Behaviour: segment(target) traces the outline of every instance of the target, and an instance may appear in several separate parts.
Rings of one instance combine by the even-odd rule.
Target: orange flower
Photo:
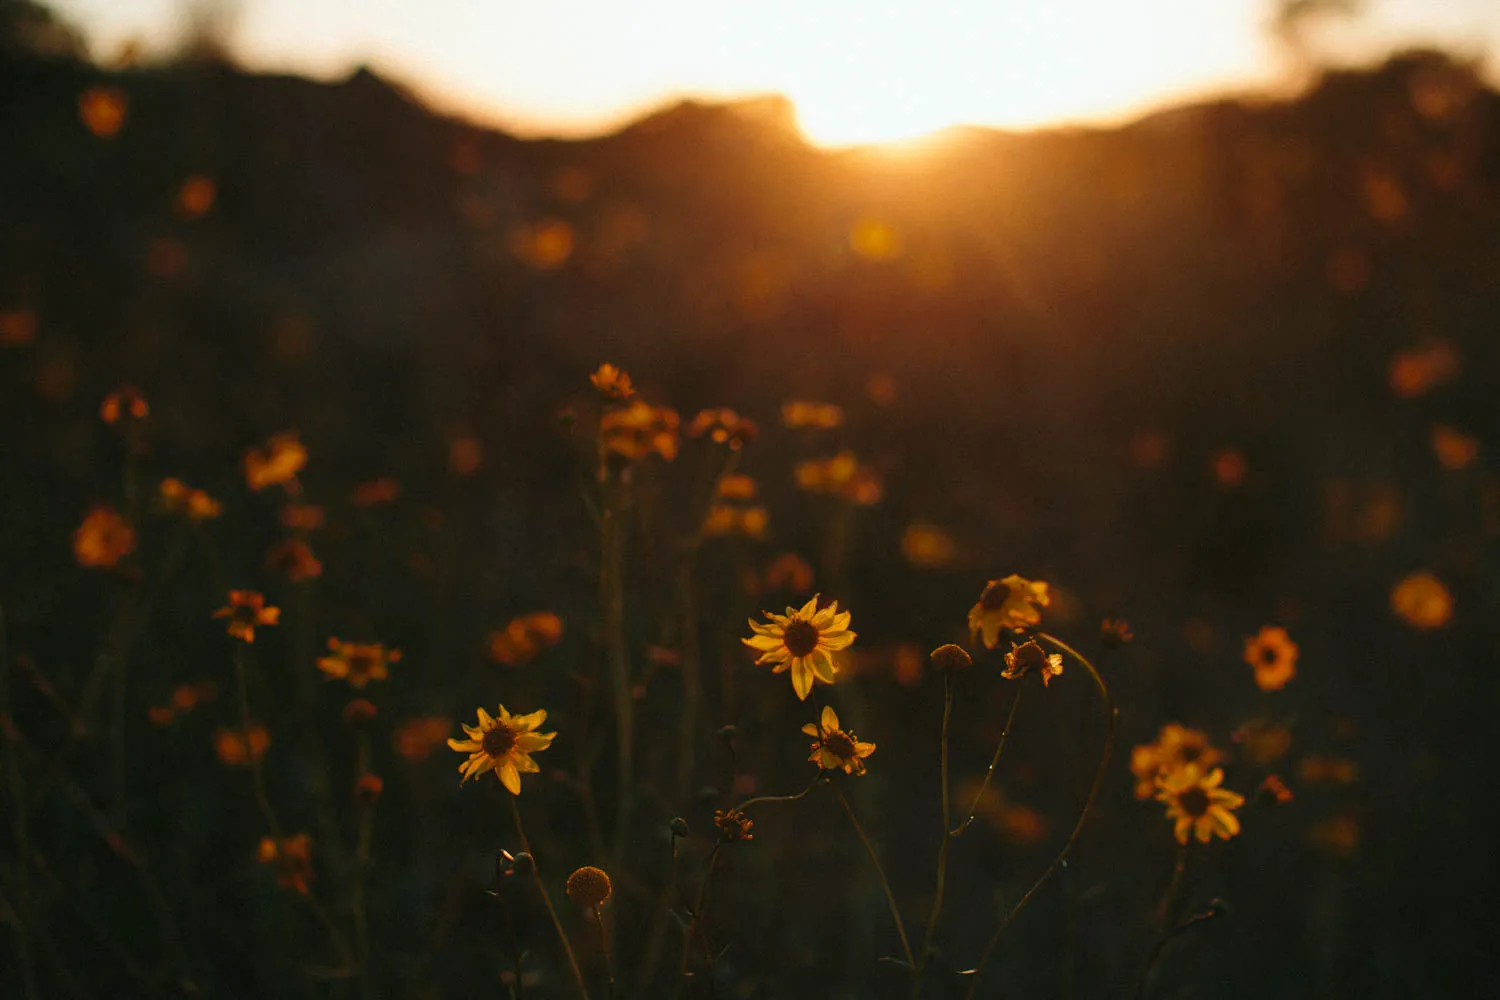
[[[561,639],[563,628],[561,620],[556,614],[548,611],[538,611],[509,621],[505,629],[492,632],[490,638],[490,655],[495,661],[508,666],[518,666],[532,659],[544,649],[556,645]]]
[[[414,763],[423,761],[437,748],[445,743],[452,728],[452,719],[435,716],[421,716],[407,721],[397,728],[394,737],[395,748],[402,757]]]
[[[1425,630],[1440,628],[1450,623],[1453,612],[1453,601],[1451,593],[1444,583],[1429,572],[1424,571],[1408,575],[1391,590],[1390,605],[1393,612],[1408,624],[1415,628]]]
[[[120,132],[127,120],[128,100],[125,92],[116,87],[96,86],[86,90],[79,96],[78,107],[80,117],[87,129],[99,139],[112,139]]]
[[[211,210],[216,200],[217,186],[211,178],[200,174],[196,174],[188,177],[180,188],[177,199],[177,208],[180,215],[188,219],[199,219]]]
[[[268,441],[265,449],[251,448],[245,453],[243,465],[247,483],[250,489],[257,492],[271,485],[283,484],[289,493],[297,493],[300,488],[296,477],[308,461],[308,453],[294,430],[273,435]]]
[[[715,810],[713,821],[718,829],[722,840],[729,843],[753,840],[753,822],[742,812],[736,809],[729,810]]]
[[[1243,796],[1220,787],[1223,777],[1222,769],[1205,772],[1199,764],[1188,764],[1177,771],[1157,777],[1157,799],[1167,805],[1167,818],[1174,821],[1174,834],[1179,843],[1185,845],[1193,838],[1206,845],[1215,836],[1227,840],[1239,832],[1240,824],[1233,811],[1244,804]]]
[[[1211,768],[1221,760],[1221,753],[1211,745],[1206,734],[1201,731],[1187,728],[1177,723],[1169,723],[1160,729],[1156,742],[1136,746],[1132,752],[1130,767],[1137,780],[1135,792],[1137,798],[1142,800],[1152,797],[1156,790],[1156,777],[1177,770],[1189,764],[1195,764],[1204,769]]]
[[[1431,446],[1440,467],[1447,471],[1456,471],[1464,469],[1474,462],[1480,450],[1478,439],[1448,426],[1438,425],[1433,427],[1431,434]]]
[[[123,385],[105,397],[101,404],[100,415],[104,422],[112,425],[120,421],[123,416],[136,420],[145,419],[149,414],[149,404],[139,389],[130,385]]]
[[[449,470],[454,476],[465,477],[473,475],[482,465],[484,454],[483,443],[477,436],[465,434],[454,438],[450,441],[448,460]]]
[[[383,780],[377,775],[368,772],[361,775],[355,784],[354,797],[356,801],[365,806],[373,805],[379,798],[383,792]]]
[[[1390,363],[1389,378],[1391,389],[1397,396],[1410,399],[1422,396],[1433,388],[1456,377],[1460,367],[1459,358],[1451,345],[1445,341],[1435,341],[1397,354]]]
[[[725,444],[733,450],[740,450],[744,444],[754,440],[758,435],[758,427],[752,420],[742,417],[733,409],[722,408],[699,411],[687,430],[688,436],[696,438],[708,434],[714,443]]]
[[[871,467],[860,464],[852,452],[845,450],[830,458],[799,463],[794,472],[798,487],[809,492],[831,494],[853,503],[866,506],[878,503],[882,495],[882,483],[878,472]]]
[[[201,490],[190,488],[180,480],[173,478],[166,478],[160,483],[159,492],[162,509],[169,514],[186,517],[194,522],[217,518],[223,512],[220,503]]]
[[[806,594],[811,590],[814,580],[814,572],[810,565],[796,553],[784,553],[776,558],[766,570],[765,585],[768,590],[774,591],[783,590],[796,595]]]
[[[1262,796],[1278,805],[1284,805],[1293,801],[1294,797],[1293,793],[1278,775],[1273,774],[1267,776],[1263,781],[1260,787],[1260,792]]]
[[[765,507],[736,507],[717,503],[708,510],[702,533],[707,537],[720,537],[735,534],[740,534],[753,539],[764,538],[768,525],[768,515]]]
[[[716,486],[716,494],[719,498],[727,500],[747,501],[755,499],[757,492],[756,483],[752,477],[745,475],[727,475],[720,478]]]
[[[260,863],[274,867],[279,885],[308,896],[313,875],[311,857],[311,841],[309,835],[303,833],[277,841],[270,837],[263,837],[258,847],[257,858]]]
[[[287,504],[281,509],[280,516],[281,524],[286,528],[297,531],[313,531],[318,529],[324,524],[325,512],[321,506],[305,504]]]
[[[838,406],[833,404],[800,400],[792,400],[784,403],[781,410],[782,422],[785,427],[792,429],[806,428],[821,429],[832,429],[842,425],[844,418],[844,411]]]
[[[668,462],[676,458],[678,450],[679,417],[675,410],[665,407],[654,407],[636,398],[627,405],[605,413],[601,419],[600,433],[603,446],[607,452],[632,460],[641,459],[655,453]]]
[[[351,496],[352,505],[359,507],[368,507],[390,503],[399,497],[401,490],[400,483],[392,477],[383,477],[359,484],[354,489]]]
[[[1274,691],[1282,689],[1296,675],[1296,666],[1299,650],[1297,644],[1291,640],[1285,629],[1273,626],[1264,626],[1256,636],[1245,640],[1244,660],[1254,668],[1256,684],[1264,691]]]
[[[331,655],[318,659],[317,665],[329,678],[344,679],[355,689],[362,689],[370,680],[382,680],[388,678],[388,664],[399,662],[402,656],[399,650],[388,650],[381,644],[360,644],[345,642],[335,638],[329,638],[328,645]]]
[[[511,234],[511,248],[522,261],[540,270],[554,270],[563,266],[572,255],[575,244],[574,228],[566,222],[558,219],[545,219],[534,224],[516,227]]]
[[[229,635],[247,643],[254,643],[255,628],[259,626],[273,626],[279,623],[279,608],[265,606],[264,596],[255,591],[233,590],[228,593],[228,603],[213,614],[213,618],[228,618],[227,631]]]
[[[291,538],[276,544],[268,553],[266,563],[268,569],[282,573],[292,582],[299,582],[321,576],[323,569],[322,565],[305,542],[297,538]]]
[[[901,553],[911,565],[924,569],[937,569],[951,564],[957,553],[957,545],[952,536],[939,526],[925,522],[913,522],[907,526],[901,537]]]
[[[229,766],[246,766],[253,760],[261,758],[270,745],[270,734],[263,726],[253,725],[247,731],[228,729],[221,729],[216,732],[214,738],[216,754],[222,763]]]
[[[590,377],[590,381],[605,399],[619,401],[629,400],[635,393],[628,373],[609,363],[603,363]]]
[[[75,557],[80,565],[93,568],[106,568],[115,566],[123,558],[135,549],[135,532],[125,519],[111,508],[101,505],[91,509],[75,532],[73,544]]]
[[[345,707],[342,714],[345,721],[351,724],[360,724],[372,721],[377,717],[378,713],[377,707],[367,699],[357,698],[350,701]],[[444,726],[445,734],[448,728]]]
[[[27,309],[0,310],[0,346],[18,346],[32,342],[35,338],[37,329],[37,318],[34,311]]]

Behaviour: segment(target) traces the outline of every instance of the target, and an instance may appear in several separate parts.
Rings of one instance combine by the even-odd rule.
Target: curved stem
[[[709,855],[706,869],[696,902],[691,914],[692,920],[684,935],[683,950],[679,968],[678,992],[679,997],[688,974],[687,969],[694,941],[699,935],[704,920],[710,886],[718,856],[725,842],[721,837],[715,844]],[[711,957],[705,937],[705,952],[711,964]],[[710,963],[710,977],[713,974]]]
[[[248,653],[244,642],[236,641],[236,650],[234,659],[241,720],[241,736],[251,769],[254,792],[258,807],[272,837],[276,840],[278,849],[282,847],[282,831],[269,798],[260,757],[254,750],[247,678],[247,663]]]
[[[588,991],[580,968],[567,935],[562,926],[551,900],[523,827],[516,796],[510,795],[510,801],[514,824],[523,850],[532,856],[532,876],[551,921],[564,949],[567,959],[580,993],[584,1000],[588,1000]]]
[[[820,770],[809,785],[800,792],[794,794],[775,796],[759,796],[744,801],[732,807],[731,811],[742,811],[752,805],[776,802],[790,802],[802,799],[826,779],[826,773]]]
[[[905,927],[888,880],[875,850],[842,790],[837,784],[832,784],[842,806],[860,840],[868,853],[887,900],[900,940],[907,965],[915,973],[916,967]]]
[[[951,670],[943,670],[944,688],[944,701],[940,741],[940,780],[943,835],[939,851],[933,905],[926,927],[921,952],[914,970],[911,995],[914,1000],[920,996],[922,982],[944,899],[947,864],[953,836],[951,818],[949,767],[949,741],[950,723],[953,701]]]
[[[1045,632],[1036,632],[1037,636],[1074,658],[1088,670],[1098,689],[1106,711],[1106,736],[1099,764],[1078,819],[1065,844],[1042,875],[1038,878],[1003,919],[986,946],[976,967],[966,996],[968,1000],[974,1000],[986,965],[1010,924],[1036,893],[1063,863],[1077,840],[1086,822],[1101,786],[1112,750],[1115,734],[1116,710],[1106,684],[1095,666],[1088,659],[1068,644]]]
[[[1024,687],[1018,684],[1005,724],[993,756],[981,785],[974,797],[965,820],[952,830],[952,836],[956,837],[960,835],[975,821],[980,804],[989,787],[1014,723]]]
[[[30,1000],[39,996],[29,928],[31,898],[29,873],[31,857],[27,792],[17,757],[19,750],[19,739],[14,736],[10,696],[11,664],[9,652],[9,637],[4,610],[0,607],[0,727],[0,742],[4,746],[7,789],[11,803],[11,833],[17,862],[14,869],[17,903],[5,906],[14,914],[17,958],[25,995]]]
[[[1206,911],[1194,914],[1183,920],[1162,937],[1153,948],[1140,977],[1134,995],[1134,1000],[1144,1000],[1151,975],[1159,963],[1168,945],[1176,938],[1200,923],[1210,920],[1224,912],[1223,906],[1219,900],[1214,900]]]

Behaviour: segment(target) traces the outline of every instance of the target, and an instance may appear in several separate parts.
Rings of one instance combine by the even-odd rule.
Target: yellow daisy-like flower
[[[1220,787],[1223,777],[1223,770],[1216,768],[1206,773],[1198,764],[1190,764],[1170,773],[1161,775],[1156,779],[1157,799],[1167,805],[1167,817],[1175,821],[1174,834],[1180,844],[1186,845],[1191,837],[1206,845],[1215,835],[1226,840],[1239,833],[1240,824],[1233,811],[1244,804],[1244,796]]]
[[[279,622],[279,609],[265,604],[265,598],[259,592],[244,590],[230,590],[226,605],[214,613],[212,617],[228,619],[227,629],[228,635],[247,643],[254,643],[255,629],[261,626],[276,626]]]
[[[1135,792],[1137,799],[1144,800],[1155,795],[1156,780],[1159,775],[1175,772],[1188,765],[1197,765],[1200,769],[1213,767],[1221,758],[1220,752],[1213,746],[1204,732],[1169,722],[1160,729],[1156,742],[1138,745],[1132,751],[1130,767],[1137,780]]]
[[[1299,650],[1297,644],[1291,640],[1285,629],[1273,626],[1264,626],[1256,636],[1245,640],[1245,661],[1253,668],[1256,684],[1264,691],[1281,690],[1296,675],[1296,663]]]
[[[859,742],[853,732],[842,730],[836,713],[832,706],[823,706],[819,724],[808,723],[801,731],[815,738],[809,759],[825,770],[842,770],[849,774],[865,774],[864,759],[870,756],[876,748],[875,743]]]
[[[1018,629],[1038,625],[1041,620],[1040,608],[1050,605],[1048,583],[1028,581],[1014,573],[1002,579],[989,581],[976,604],[969,610],[968,621],[970,631],[981,634],[985,647],[992,649],[999,643],[1001,629]]]
[[[243,467],[249,489],[258,492],[272,485],[283,484],[289,493],[296,493],[300,488],[296,477],[308,461],[308,452],[295,431],[288,431],[272,435],[264,449],[252,448],[244,454]]]
[[[756,665],[774,664],[773,674],[791,671],[793,684],[799,699],[806,700],[815,680],[828,684],[833,684],[836,671],[831,654],[848,648],[857,636],[848,629],[852,614],[838,611],[837,600],[822,610],[818,609],[818,594],[799,609],[787,608],[785,615],[764,612],[769,621],[763,624],[750,619],[749,624],[755,635],[741,640],[746,646],[761,652]]]
[[[455,751],[469,754],[469,759],[458,768],[463,774],[462,782],[491,770],[495,771],[500,781],[514,795],[520,795],[520,773],[538,773],[539,768],[530,755],[550,746],[557,733],[540,733],[535,731],[546,719],[547,711],[540,710],[524,715],[512,716],[501,704],[494,718],[481,707],[477,711],[479,726],[462,726],[469,739],[463,740],[448,739],[448,746]]]
[[[360,689],[373,680],[383,680],[389,676],[388,665],[400,661],[402,655],[399,650],[387,650],[381,643],[363,644],[347,642],[331,637],[328,642],[330,655],[319,659],[316,665],[330,678],[347,680],[351,687]]]

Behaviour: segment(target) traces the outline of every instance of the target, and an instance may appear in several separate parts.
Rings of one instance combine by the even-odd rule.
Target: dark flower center
[[[369,676],[373,674],[380,662],[379,657],[367,652],[360,652],[352,655],[348,661],[351,674],[358,676]]]
[[[784,643],[793,657],[805,657],[812,653],[817,647],[820,636],[819,630],[809,622],[798,620],[794,620],[785,627],[784,634]]]
[[[1187,762],[1196,762],[1202,755],[1203,751],[1203,747],[1194,745],[1185,745],[1179,749],[1179,755],[1182,761]]]
[[[825,733],[822,741],[824,749],[843,759],[851,759],[856,755],[855,742],[852,736],[840,730],[831,732]]]
[[[996,582],[987,585],[981,596],[979,603],[984,610],[998,610],[1004,606],[1010,595],[1010,590],[1008,586]]]
[[[1183,792],[1178,798],[1179,807],[1187,816],[1196,817],[1204,815],[1208,811],[1210,800],[1208,793],[1200,787],[1193,787]]]
[[[486,754],[494,758],[502,757],[514,748],[517,740],[517,733],[501,722],[485,733],[481,740],[481,747]]]
[[[1277,650],[1270,646],[1262,646],[1258,654],[1258,659],[1261,664],[1268,667],[1276,664],[1280,658]]]

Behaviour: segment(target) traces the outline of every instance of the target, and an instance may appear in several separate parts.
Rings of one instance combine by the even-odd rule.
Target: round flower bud
[[[962,647],[955,644],[946,644],[933,650],[929,657],[933,667],[939,670],[954,670],[966,668],[972,666],[972,658]]]
[[[599,868],[591,866],[577,868],[569,877],[566,884],[566,891],[569,897],[581,906],[591,908],[600,906],[610,897],[612,890],[611,880],[606,872]]]
[[[679,816],[672,819],[670,823],[670,830],[673,837],[678,838],[687,838],[690,834],[689,827],[685,819]]]
[[[528,852],[522,852],[514,856],[513,863],[513,870],[517,875],[527,876],[531,875],[535,869],[533,856]]]

